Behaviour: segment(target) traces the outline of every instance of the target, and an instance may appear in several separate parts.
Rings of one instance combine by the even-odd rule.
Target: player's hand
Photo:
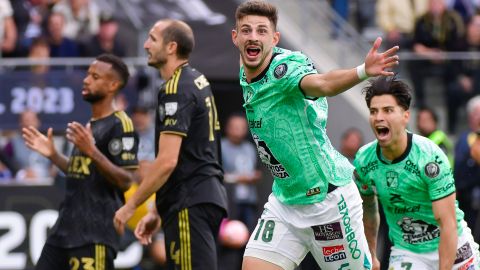
[[[380,270],[380,263],[377,257],[376,256],[372,256],[372,270]]]
[[[32,126],[27,126],[29,127],[22,128],[22,135],[25,141],[26,146],[32,150],[33,150],[50,159],[56,152],[53,141],[53,129],[49,128],[47,132],[47,136],[39,132],[36,128]]]
[[[387,70],[394,67],[399,64],[399,58],[396,54],[400,48],[397,45],[380,54],[378,51],[382,42],[382,40],[379,36],[375,41],[372,47],[368,53],[365,59],[365,69],[368,76],[371,77],[382,75],[385,76],[390,76],[394,75],[394,72]]]
[[[66,134],[67,139],[71,142],[83,153],[90,157],[94,152],[96,147],[94,138],[90,127],[90,123],[84,126],[77,122],[68,123]]]
[[[146,245],[152,243],[152,236],[160,229],[161,221],[159,215],[155,213],[149,212],[140,220],[136,227],[134,234],[141,244]]]
[[[122,235],[124,234],[125,226],[127,222],[133,215],[136,209],[129,204],[127,203],[118,210],[116,211],[113,222],[114,224],[115,230],[116,230],[118,234]]]

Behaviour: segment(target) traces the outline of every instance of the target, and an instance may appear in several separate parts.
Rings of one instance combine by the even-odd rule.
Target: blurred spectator
[[[78,44],[73,40],[64,36],[63,34],[64,24],[64,18],[62,14],[58,13],[53,13],[49,16],[48,23],[48,33],[50,48],[50,53],[51,57],[79,57],[79,51]]]
[[[13,17],[13,10],[9,0],[0,0],[0,45],[1,49],[0,56],[6,53],[11,53],[15,48],[16,41],[17,37],[17,31],[15,23]]]
[[[117,36],[118,28],[118,24],[116,20],[112,17],[102,17],[98,34],[92,37],[86,42],[82,46],[82,50],[81,54],[86,57],[99,55],[103,53],[111,53],[117,56],[122,57],[126,56],[125,44],[121,44]]]
[[[468,101],[467,106],[469,129],[460,135],[456,144],[455,149],[454,176],[456,182],[457,194],[457,198],[460,207],[464,212],[466,221],[473,230],[476,243],[480,240],[479,236],[480,232],[478,228],[480,225],[476,220],[479,212],[478,211],[480,207],[480,182],[477,180],[480,179],[480,165],[475,162],[470,153],[471,147],[477,136],[475,132],[480,129],[480,97],[478,95]]]
[[[416,19],[425,14],[428,8],[428,4],[429,0],[415,0],[409,1],[387,0],[378,0],[376,4],[376,20],[378,25],[385,34],[385,41],[384,45],[387,49],[398,44],[402,50],[411,49],[413,35]]]
[[[63,14],[65,21],[65,26],[63,30],[64,36],[77,41],[86,41],[92,36],[98,34],[99,26],[100,11],[94,0],[62,0],[54,6],[53,11]]]
[[[21,134],[22,127],[32,126],[38,129],[41,124],[37,114],[30,110],[22,112],[19,116],[19,129],[8,141],[4,148],[5,153],[18,165],[19,170],[15,176],[17,181],[25,183],[51,183],[51,165],[50,161],[36,152],[27,148]]]
[[[7,168],[8,167],[1,162],[0,163],[0,183],[7,183],[12,181],[13,180],[13,176],[11,171]]]
[[[462,19],[466,22],[475,14],[478,8],[479,2],[475,0],[452,0],[451,7],[461,15]]]
[[[341,154],[345,156],[352,163],[358,150],[363,144],[363,135],[359,129],[355,128],[348,128],[342,135],[341,141],[340,144],[340,150]]]
[[[450,162],[451,166],[453,166],[453,144],[448,137],[444,132],[438,129],[438,117],[436,113],[431,109],[427,107],[423,107],[418,110],[417,115],[417,127],[419,134],[430,139],[436,144],[444,151],[448,158]]]
[[[17,47],[13,56],[22,57],[27,56],[31,44],[34,39],[43,35],[46,34],[46,23],[50,13],[51,1],[47,0],[16,0],[11,2],[14,12],[13,16],[17,27],[18,33]]]
[[[476,95],[480,94],[480,61],[476,59],[461,61],[456,67],[454,80],[448,83],[446,91],[447,121],[448,132],[454,134],[456,130],[457,118],[459,111],[465,109],[462,109],[469,99]],[[462,49],[462,51],[469,51],[476,52],[480,51],[480,15],[476,14],[468,21],[466,36],[466,43]]]
[[[443,84],[446,85],[453,79],[452,63],[444,59],[443,53],[449,51],[454,51],[458,50],[460,46],[459,42],[464,36],[464,25],[460,16],[457,12],[447,9],[444,0],[429,0],[429,7],[427,13],[419,18],[415,26],[413,42],[413,50],[418,56],[427,58],[427,60],[409,61],[410,74],[414,87],[416,100],[415,101],[417,107],[421,107],[425,105],[424,87],[425,81],[429,76],[434,76],[443,79]]]
[[[139,139],[138,160],[141,161],[146,160],[151,161],[155,159],[155,129],[153,123],[153,118],[148,108],[141,106],[135,106],[132,110],[131,116],[136,132],[138,133]]]
[[[349,0],[331,0],[331,4],[333,9],[337,14],[339,18],[343,19],[344,21],[348,21],[349,17]],[[336,18],[334,18],[333,26],[332,35],[333,38],[337,38],[339,33],[339,29],[342,22]]]
[[[255,184],[260,179],[261,174],[257,167],[257,156],[255,146],[250,142],[245,139],[248,132],[247,120],[241,113],[231,115],[228,119],[225,130],[225,138],[221,139],[222,159],[225,173],[224,177],[229,198],[233,199],[233,204],[230,208],[229,215],[230,219],[237,219],[246,224],[250,232],[254,230],[258,216],[257,215],[257,192]]]
[[[42,38],[37,38],[33,40],[33,41],[29,51],[28,58],[31,60],[42,60],[49,59],[50,57],[50,48],[48,43],[46,39]],[[31,71],[35,74],[43,74],[47,73],[49,69],[49,65],[36,64],[32,64],[30,68]]]

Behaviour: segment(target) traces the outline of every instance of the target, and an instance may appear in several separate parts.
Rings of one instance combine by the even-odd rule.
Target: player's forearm
[[[64,173],[67,173],[68,167],[68,158],[62,154],[56,151],[55,151],[51,157],[49,157],[50,161],[56,166]]]
[[[304,84],[302,80],[302,88],[307,96],[313,96],[317,97],[324,96],[334,96],[339,94],[349,89],[362,81],[357,74],[357,70],[354,68],[352,69],[347,69],[335,70],[322,74],[314,75],[313,80],[309,78],[305,77],[304,80],[307,79],[310,80]]]
[[[104,177],[112,184],[125,191],[128,189],[135,179],[135,174],[132,172],[118,166],[114,164],[104,155],[96,148],[90,156],[90,157],[97,168]]]
[[[173,171],[176,167],[177,161],[173,160],[169,161],[164,160],[161,158],[157,157],[151,169],[147,172],[146,177],[142,180],[140,185],[134,195],[129,199],[127,203],[136,208],[144,202],[153,194],[161,188],[167,181]]]
[[[380,218],[378,210],[378,204],[375,197],[369,200],[364,199],[363,208],[364,212],[363,221],[365,234],[369,247],[371,253],[374,258],[376,255],[377,239],[380,221]]]
[[[456,256],[456,252],[458,240],[456,222],[451,224],[444,224],[440,226],[440,233],[439,256],[439,270],[448,270],[452,269]]]

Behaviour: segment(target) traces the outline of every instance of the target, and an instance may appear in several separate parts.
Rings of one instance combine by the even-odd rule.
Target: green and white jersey
[[[312,99],[305,97],[300,87],[300,82],[305,75],[317,73],[313,64],[306,56],[299,52],[294,52],[279,48],[274,48],[273,57],[268,68],[250,83],[246,81],[243,66],[240,70],[240,82],[243,89],[244,104],[250,129],[262,161],[270,170],[274,178],[273,193],[283,204],[309,204],[323,201],[326,195],[329,182],[337,186],[343,186],[351,181],[353,173],[353,166],[340,154],[334,149],[326,133],[326,126],[328,111],[327,98]]]
[[[368,196],[376,194],[383,207],[389,228],[389,237],[395,247],[418,253],[431,252],[438,250],[440,235],[440,228],[434,217],[432,206],[432,202],[446,197],[455,192],[455,183],[449,161],[444,153],[437,145],[427,138],[408,133],[408,145],[404,154],[391,162],[386,161],[382,156],[380,148],[376,140],[362,147],[358,152],[354,161],[356,174],[355,181],[361,194]],[[464,216],[456,201],[456,214],[458,232],[459,236],[463,231],[461,222]]]

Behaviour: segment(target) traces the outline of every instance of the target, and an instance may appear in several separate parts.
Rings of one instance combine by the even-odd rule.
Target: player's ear
[[[170,54],[175,54],[176,56],[178,46],[177,42],[171,41],[172,42],[168,42],[167,47],[167,52],[170,56]]]
[[[279,43],[280,39],[280,32],[276,31],[275,33],[274,31],[273,44],[275,46]]]
[[[237,32],[235,29],[232,29],[232,34],[231,32],[232,38],[232,42],[233,40],[234,45],[238,47],[237,38],[238,33]]]

